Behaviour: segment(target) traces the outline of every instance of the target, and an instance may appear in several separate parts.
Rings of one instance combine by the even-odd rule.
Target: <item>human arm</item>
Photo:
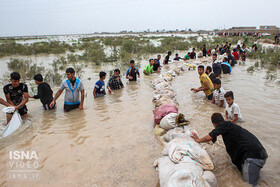
[[[94,98],[96,98],[96,88],[94,88],[93,93]]]
[[[225,121],[229,120],[228,119],[228,113],[226,109],[225,111]]]
[[[11,106],[12,105],[4,100],[5,99],[0,98],[0,104],[7,106]]]
[[[238,114],[234,114],[234,116],[232,120],[230,121],[234,123],[235,122],[238,120]]]
[[[193,136],[190,136],[198,143],[208,142],[211,141],[213,139],[209,134],[201,138],[198,138],[197,134],[193,132],[192,131]]]
[[[224,100],[220,100],[220,102],[219,107],[223,107],[224,105]]]
[[[212,104],[215,104],[215,98],[213,96],[212,100]]]
[[[79,107],[80,110],[83,110],[84,96],[84,89],[83,89],[79,92],[81,92],[81,101]]]
[[[29,99],[29,95],[28,92],[25,92],[23,93],[24,97],[20,104],[16,106],[15,107],[15,111],[22,107],[27,103]]]
[[[53,107],[55,103],[55,102],[59,97],[63,91],[62,89],[59,89],[55,95],[54,99],[53,100],[50,104],[50,107]]]
[[[204,84],[204,86],[202,86],[196,89],[194,88],[191,89],[191,91],[197,92],[204,91],[210,89],[208,81],[207,80]]]

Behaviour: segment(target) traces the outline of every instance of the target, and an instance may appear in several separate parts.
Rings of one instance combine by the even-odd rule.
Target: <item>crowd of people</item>
[[[222,78],[221,74],[230,74],[233,66],[235,66],[240,59],[245,63],[246,57],[247,49],[245,44],[239,45],[231,51],[232,45],[227,43],[225,45],[217,46],[213,49],[207,49],[205,44],[196,56],[195,47],[182,58],[176,53],[173,60],[186,60],[209,56],[212,56],[212,65],[205,68],[202,64],[197,67],[201,85],[199,88],[190,88],[195,93],[202,91],[205,93],[207,99],[212,101],[212,103],[225,108],[224,118],[220,113],[214,113],[211,118],[214,128],[206,137],[199,138],[194,134],[193,138],[198,142],[216,141],[218,135],[222,135],[227,151],[230,156],[232,161],[243,174],[244,180],[253,185],[256,185],[259,177],[260,170],[264,165],[267,158],[267,153],[257,138],[251,133],[235,123],[244,121],[239,106],[234,101],[234,95],[232,91],[225,91],[222,86]],[[53,92],[49,84],[45,82],[41,74],[36,74],[33,79],[38,86],[38,93],[33,96],[28,95],[28,86],[20,81],[22,76],[17,72],[10,73],[10,84],[5,85],[3,89],[5,94],[6,101],[0,97],[0,103],[6,106],[13,106],[18,113],[23,117],[27,115],[27,109],[26,104],[30,98],[40,99],[45,110],[53,110],[56,106],[56,101],[65,89],[64,102],[64,111],[67,112],[78,108],[83,111],[84,99],[85,95],[83,82],[75,76],[75,70],[72,68],[66,68],[66,75],[67,79],[62,82],[60,87],[53,98]],[[106,96],[106,87],[109,93],[113,90],[124,88],[121,78],[119,69],[115,69],[112,76],[109,79],[107,86],[105,87],[106,72],[102,71],[99,74],[99,79],[95,84],[93,91],[94,98]],[[149,63],[145,67],[143,71],[144,75],[148,75],[161,72],[161,54],[154,59],[149,59]],[[126,72],[126,78],[130,81],[136,81],[140,76],[140,72],[139,68],[135,66],[135,61],[131,59],[130,66]],[[169,64],[172,53],[169,51],[163,61],[163,65]],[[11,120],[13,113],[7,113],[7,123]],[[218,62],[218,55],[224,55],[222,62]],[[253,45],[252,50],[257,51],[257,46]]]

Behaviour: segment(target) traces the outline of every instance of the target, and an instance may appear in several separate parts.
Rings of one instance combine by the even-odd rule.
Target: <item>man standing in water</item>
[[[220,113],[212,113],[211,120],[215,128],[207,135],[202,138],[198,138],[197,134],[193,132],[193,137],[196,142],[200,143],[212,141],[215,143],[217,139],[217,136],[222,135],[223,140],[227,151],[231,158],[233,164],[237,166],[238,170],[242,172],[243,178],[246,182],[254,186],[256,186],[258,182],[260,171],[265,164],[268,157],[265,149],[257,138],[251,133],[245,129],[238,125],[229,121],[225,121],[223,117]]]
[[[107,86],[107,88],[110,94],[112,91],[113,90],[117,90],[123,88],[124,88],[124,86],[121,80],[120,75],[120,71],[119,69],[115,69],[114,71],[114,75],[109,79]]]
[[[52,102],[50,103],[50,107],[52,107],[55,105],[55,101],[57,100],[65,88],[64,107],[64,111],[67,112],[72,110],[78,108],[81,110],[83,110],[84,97],[84,88],[83,84],[81,80],[75,77],[75,70],[72,68],[67,68],[66,70],[67,80],[63,81]],[[79,92],[81,92],[81,101],[79,98]]]
[[[128,81],[137,81],[137,74],[139,79],[140,77],[139,69],[136,67],[135,66],[135,62],[136,61],[132,60],[130,62],[131,67],[129,67],[126,73],[126,78],[130,80]]]
[[[192,88],[191,87],[191,91],[194,91],[196,93],[202,91],[204,91],[205,94],[208,99],[208,100],[212,100],[213,96],[214,88],[213,84],[210,78],[206,75],[204,71],[204,67],[203,65],[199,65],[198,68],[198,74],[200,75],[200,79],[201,87],[197,88],[198,89]]]
[[[164,64],[168,64],[170,60],[169,59],[172,53],[171,52],[170,50],[164,60]]]

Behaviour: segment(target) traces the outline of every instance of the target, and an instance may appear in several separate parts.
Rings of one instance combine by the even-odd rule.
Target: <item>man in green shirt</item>
[[[146,75],[152,74],[153,72],[153,59],[149,59],[149,64],[146,65],[144,71],[142,72]]]

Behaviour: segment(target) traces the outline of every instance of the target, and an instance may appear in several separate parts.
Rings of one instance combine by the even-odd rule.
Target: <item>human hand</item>
[[[51,109],[54,105],[56,103],[54,102],[56,101],[52,101],[50,104]]]
[[[79,108],[79,110],[83,110],[83,105],[84,104],[80,103]]]

